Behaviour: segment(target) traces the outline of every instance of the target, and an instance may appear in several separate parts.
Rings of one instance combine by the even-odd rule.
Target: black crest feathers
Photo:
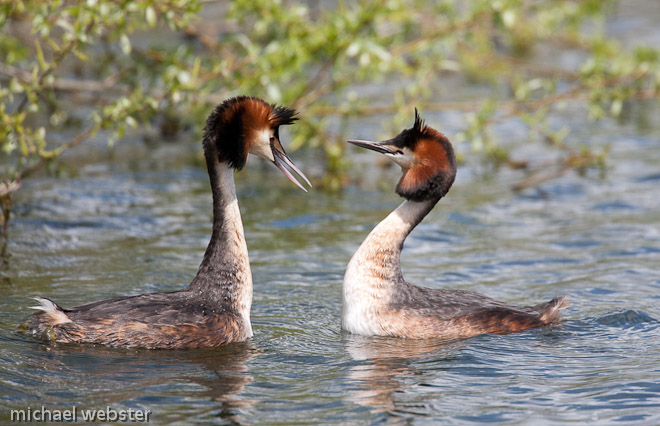
[[[415,120],[413,125],[411,128],[405,129],[397,136],[386,142],[399,147],[407,147],[413,150],[417,142],[425,138],[435,138],[434,130],[426,126],[425,122],[421,117],[416,107],[415,110]]]
[[[397,146],[405,147],[413,151],[413,155],[415,159],[410,167],[404,174],[397,185],[396,192],[401,196],[409,200],[418,201],[433,199],[439,200],[447,193],[455,180],[456,172],[456,160],[453,147],[445,135],[426,125],[415,107],[415,121],[412,128],[404,130],[393,140]]]
[[[298,119],[296,110],[281,106],[271,105],[272,111],[269,118],[271,123],[272,127],[278,127],[282,125],[288,125],[292,124]]]
[[[207,119],[203,137],[203,143],[205,151],[214,153],[221,162],[226,162],[233,168],[241,170],[246,163],[251,139],[255,131],[270,128],[274,129],[277,136],[278,126],[291,124],[297,119],[295,110],[273,104],[268,103],[258,98],[246,96],[237,96],[226,100],[222,103],[215,107]]]
[[[415,108],[415,119],[413,127],[411,130],[413,132],[413,136],[420,137],[422,137],[426,128],[425,122],[424,121],[420,116],[418,111],[416,107]]]
[[[244,103],[247,97],[241,96],[228,99],[214,108],[210,115],[208,116],[204,130],[203,139],[204,148],[207,153],[207,162],[210,154],[216,155],[221,162],[225,161],[229,163],[230,167],[240,170],[243,168],[247,160],[247,147],[244,141],[243,129]]]

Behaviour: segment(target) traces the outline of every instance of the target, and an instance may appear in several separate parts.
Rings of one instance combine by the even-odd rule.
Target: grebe
[[[253,335],[250,319],[253,286],[247,248],[234,183],[234,170],[241,170],[247,162],[249,152],[273,163],[297,186],[306,191],[302,185],[284,166],[291,168],[311,186],[309,181],[287,156],[279,139],[279,126],[292,124],[297,119],[295,110],[269,104],[258,98],[242,96],[228,99],[216,107],[209,116],[204,129],[203,146],[213,196],[213,216],[212,235],[197,273],[191,283],[180,291],[155,293],[101,300],[65,310],[46,298],[35,298],[41,304],[32,308],[41,310],[28,318],[22,328],[25,332],[58,342],[92,343],[124,348],[169,348],[174,349],[212,347],[245,340]]]
[[[400,255],[405,239],[449,190],[455,180],[456,162],[452,145],[443,134],[425,125],[415,108],[415,121],[412,128],[404,130],[392,139],[381,142],[349,140],[349,143],[381,153],[399,165],[403,172],[395,191],[406,200],[374,228],[352,257],[346,269],[343,285],[342,327],[353,334],[416,338],[459,339],[486,333],[503,334],[552,324],[559,321],[559,310],[565,307],[565,299],[559,296],[549,302],[529,307],[514,306],[471,291],[430,289],[412,285],[403,279],[400,264]]]

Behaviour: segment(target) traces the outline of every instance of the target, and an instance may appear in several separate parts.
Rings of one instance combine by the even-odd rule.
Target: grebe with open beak
[[[93,343],[126,348],[167,348],[171,349],[212,347],[245,340],[253,336],[250,318],[253,286],[246,242],[234,184],[234,170],[242,170],[250,153],[274,163],[294,184],[305,190],[288,169],[292,169],[310,185],[309,181],[287,156],[279,140],[279,126],[293,124],[297,118],[295,110],[269,104],[260,99],[241,96],[228,99],[214,109],[207,120],[203,137],[203,145],[213,196],[213,218],[212,235],[197,274],[187,287],[179,291],[154,293],[103,300],[68,309],[62,308],[46,298],[34,298],[39,301],[38,312],[32,315],[21,328],[24,332],[57,342]]]

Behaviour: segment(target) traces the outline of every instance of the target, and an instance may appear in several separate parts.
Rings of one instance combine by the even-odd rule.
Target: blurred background
[[[570,171],[605,173],[613,140],[590,143],[575,132],[575,127],[608,119],[623,124],[633,122],[643,131],[657,112],[660,80],[660,40],[654,24],[660,14],[658,2],[582,0],[415,1],[411,0],[363,1],[153,1],[123,2],[99,0],[77,1],[62,0],[45,3],[38,1],[3,1],[1,6],[0,71],[0,145],[0,198],[5,218],[10,214],[12,194],[36,171],[67,172],[58,159],[78,146],[100,142],[110,148],[118,144],[142,144],[156,147],[169,143],[198,143],[204,119],[212,107],[232,95],[247,94],[298,109],[302,120],[292,128],[289,150],[308,149],[317,187],[337,191],[346,186],[352,168],[345,141],[347,137],[386,138],[411,125],[415,106],[456,144],[462,160],[477,160],[484,175],[503,167],[521,169],[515,189],[529,188]]]

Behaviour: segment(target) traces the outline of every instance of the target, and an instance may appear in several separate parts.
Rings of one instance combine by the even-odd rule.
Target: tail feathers
[[[41,310],[47,318],[48,325],[51,326],[72,322],[71,320],[64,311],[64,310],[52,301],[46,298],[38,297],[33,297],[33,299],[39,302],[39,306],[32,306],[28,308],[32,309]]]
[[[28,308],[31,309],[41,310],[45,312],[62,311],[62,309],[49,299],[40,297],[32,297],[32,299],[39,302],[39,306],[32,306]]]
[[[568,301],[564,296],[560,296],[553,299],[549,302],[538,305],[534,308],[541,314],[540,318],[543,323],[547,324],[551,324],[556,323],[560,321],[560,310],[567,308],[569,306]]]

